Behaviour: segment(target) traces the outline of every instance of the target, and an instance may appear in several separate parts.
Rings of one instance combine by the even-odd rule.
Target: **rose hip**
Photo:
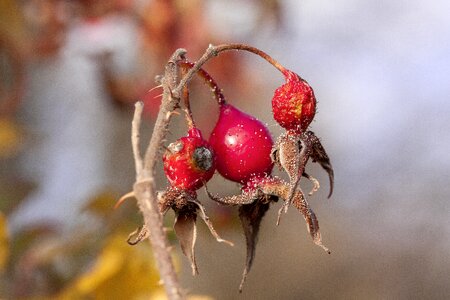
[[[209,140],[210,143],[216,155],[217,170],[223,177],[236,182],[244,183],[254,176],[264,176],[270,174],[273,167],[270,155],[273,144],[272,139],[268,130],[264,124],[255,118],[242,112],[230,104],[225,103],[220,106],[220,111],[219,118]]]
[[[199,188],[213,176],[215,169],[215,163],[213,151],[207,141],[203,139],[200,131],[195,127],[188,130],[188,135],[177,140],[169,145],[163,157],[164,170],[167,178],[172,187],[182,190],[187,190],[194,191]]]
[[[283,128],[299,133],[304,132],[308,127],[314,118],[316,109],[316,101],[313,90],[308,83],[293,72],[287,70],[283,73],[287,82],[275,90],[272,100],[272,107],[274,118]]]

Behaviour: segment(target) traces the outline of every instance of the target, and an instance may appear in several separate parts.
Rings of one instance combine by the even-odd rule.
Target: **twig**
[[[173,111],[177,108],[180,98],[180,93],[176,94],[173,93],[177,83],[177,61],[181,59],[180,57],[186,53],[186,50],[182,49],[177,49],[167,64],[165,70],[165,76],[161,79],[163,87],[163,97],[159,112],[155,123],[154,130],[144,157],[144,172],[150,172],[152,177],[154,175],[156,162],[160,148],[168,130],[169,121]]]
[[[171,59],[166,66],[164,77],[162,79],[163,91],[163,97],[154,130],[143,161],[139,151],[139,127],[142,110],[142,106],[138,104],[134,116],[132,130],[132,139],[134,156],[136,167],[136,182],[133,187],[134,193],[138,203],[139,208],[143,215],[145,225],[149,230],[149,236],[152,246],[157,266],[168,297],[170,299],[183,299],[181,289],[170,254],[170,245],[167,239],[163,224],[162,216],[158,208],[155,183],[154,178],[156,160],[163,141],[167,133],[171,113],[177,107],[179,99],[174,98],[171,93],[177,81],[177,66],[176,62],[186,51],[182,49],[178,49],[173,55]]]
[[[140,102],[140,101],[135,103],[135,110],[133,119],[132,124],[132,133],[131,137],[132,141],[132,145],[134,157],[136,172],[136,174],[142,174],[143,170],[143,162],[142,157],[140,153],[139,145],[140,135],[141,117],[143,110],[143,102]]]

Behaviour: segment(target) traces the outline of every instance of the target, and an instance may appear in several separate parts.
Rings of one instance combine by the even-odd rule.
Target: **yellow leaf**
[[[153,294],[162,288],[158,283],[159,279],[159,275],[154,265],[153,257],[149,243],[141,243],[135,246],[131,246],[126,243],[124,237],[127,234],[117,234],[109,238],[105,246],[90,269],[83,274],[72,283],[59,295],[58,299],[83,299],[85,298],[103,300],[104,299],[136,299],[151,298]]]
[[[187,298],[187,300],[215,300],[212,297],[204,295],[188,295]],[[153,294],[151,300],[168,300],[168,299],[164,291],[162,290],[158,292]]]
[[[15,154],[18,150],[20,145],[21,139],[21,133],[19,128],[14,122],[7,118],[0,118],[0,158],[6,158],[11,156]]]
[[[117,196],[110,192],[106,191],[105,191],[98,194],[94,197],[84,206],[83,210],[88,211],[96,215],[101,217],[105,217],[110,216],[111,213],[113,209],[114,205],[117,200]]]
[[[9,253],[9,247],[7,229],[6,219],[2,213],[0,211],[0,272],[3,271],[8,259]]]

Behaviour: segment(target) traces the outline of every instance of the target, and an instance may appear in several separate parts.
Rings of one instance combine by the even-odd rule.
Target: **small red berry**
[[[223,177],[236,182],[244,183],[254,176],[264,176],[271,173],[273,166],[270,155],[273,143],[270,133],[264,124],[255,118],[242,112],[231,105],[227,104],[220,105],[220,112],[218,121],[212,133],[209,141],[216,155],[217,170]]]
[[[293,72],[287,70],[284,73],[286,79],[286,83],[279,87],[274,93],[272,100],[272,107],[274,118],[282,127],[288,130],[292,130],[297,133],[300,133],[306,130],[314,118],[316,109],[316,101],[313,90],[308,83]]]
[[[213,150],[206,140],[203,139],[200,131],[196,128],[192,128],[188,131],[188,135],[177,140],[169,145],[163,156],[164,171],[171,186],[183,190],[195,191],[199,188],[212,177],[215,171],[215,160]]]

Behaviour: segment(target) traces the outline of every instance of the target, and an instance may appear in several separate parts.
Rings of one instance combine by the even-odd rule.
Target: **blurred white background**
[[[53,14],[57,21],[46,24],[57,31],[41,61],[33,66],[27,93],[30,99],[42,98],[43,102],[26,105],[32,117],[22,117],[29,126],[37,129],[33,122],[47,122],[52,115],[58,124],[46,129],[63,135],[69,149],[60,159],[71,164],[55,164],[54,180],[59,184],[47,194],[16,215],[17,225],[47,216],[63,222],[79,222],[79,209],[103,186],[109,184],[126,193],[134,177],[128,136],[131,110],[121,110],[109,103],[111,96],[106,91],[103,72],[110,71],[128,84],[143,81],[141,91],[127,96],[126,105],[140,98],[154,85],[153,77],[160,72],[171,47],[187,47],[189,59],[195,60],[209,43],[240,42],[253,45],[267,52],[310,83],[318,100],[318,112],[311,128],[320,137],[331,159],[335,172],[335,190],[331,199],[327,199],[329,185],[326,172],[310,163],[308,172],[320,180],[322,189],[308,200],[319,219],[324,244],[332,250],[329,256],[311,242],[302,218],[292,207],[279,226],[275,227],[277,207],[272,207],[263,221],[255,260],[242,295],[237,293],[245,258],[245,242],[238,223],[217,226],[223,238],[234,241],[236,245],[232,249],[212,240],[204,225],[199,225],[197,261],[201,275],[192,278],[189,263],[181,258],[181,284],[193,293],[209,295],[217,299],[450,299],[450,245],[450,2],[442,0],[431,1],[285,0],[264,2],[239,0],[172,1],[186,14],[172,38],[173,31],[155,30],[151,25],[171,25],[171,8],[167,0],[118,1],[117,15],[109,14],[97,24],[88,13],[84,21],[60,25],[58,12]],[[274,89],[282,83],[282,77],[262,60],[248,54],[238,53],[246,58],[245,63],[225,62],[211,72],[224,88],[228,101],[265,121],[275,136],[282,131],[271,117],[270,100]],[[205,116],[201,112],[212,110],[214,103],[194,102],[193,109],[206,136],[213,126],[212,113]],[[10,175],[19,163],[7,160],[0,173],[2,180],[0,197],[8,198],[11,193]],[[212,190],[226,194],[239,192],[239,187],[216,176],[210,186]],[[150,57],[138,57],[137,80],[129,76],[134,57],[107,56],[116,52],[136,54],[134,46]],[[148,136],[157,105],[152,93],[150,111],[144,136]],[[61,140],[54,140],[55,149],[42,141],[44,153],[62,151]],[[183,135],[182,119],[177,119],[170,139]],[[104,42],[90,50],[89,35],[80,29],[85,29]],[[64,43],[58,34],[68,28],[78,35]],[[27,148],[30,161],[45,169],[54,163],[43,163]],[[71,7],[72,1],[27,0],[22,3],[60,3]],[[125,43],[114,34],[119,23],[125,30],[119,31],[134,42]],[[45,55],[60,48],[65,51],[53,61]],[[70,133],[79,140],[63,134],[61,129],[75,129]],[[135,45],[134,38],[146,44],[141,49]],[[240,88],[228,89],[227,84],[240,84]],[[208,209],[214,212],[217,206],[208,202]],[[166,184],[160,168],[161,188]],[[65,177],[78,182],[68,186]],[[309,190],[308,182],[302,182],[302,188]],[[272,8],[272,13],[263,13],[264,8]],[[199,192],[202,201],[207,202],[203,192]],[[75,192],[65,197],[65,189]],[[67,126],[69,119],[73,120],[74,127]],[[138,31],[138,25],[149,31]],[[174,251],[182,257],[177,245]],[[51,113],[56,106],[60,113]],[[131,215],[137,216],[134,206]],[[48,157],[57,161],[57,155]]]
[[[270,219],[264,220],[254,267],[249,277],[243,296],[258,299],[443,299],[450,297],[448,278],[450,267],[450,83],[450,1],[320,1],[281,1],[284,27],[281,32],[265,31],[253,38],[252,43],[265,50],[306,79],[314,87],[318,102],[318,113],[311,129],[320,137],[330,156],[335,170],[335,193],[330,200],[326,199],[328,184],[325,172],[313,167],[312,175],[321,175],[322,190],[309,201],[318,215],[325,244],[334,252],[328,257],[309,241],[301,218],[291,209],[284,224],[274,229],[274,210],[269,211]],[[205,276],[192,282],[222,299],[223,292],[231,299],[237,297],[227,285],[217,293],[202,282]],[[238,282],[239,270],[235,270],[233,257],[233,268],[226,266],[219,284]],[[207,263],[200,260],[199,265],[204,267],[213,262],[219,270],[224,255],[217,254],[221,259],[210,258]],[[229,17],[226,28],[236,28],[241,20]],[[280,83],[274,73],[274,87]],[[268,74],[255,69],[255,75]],[[238,0],[232,3],[239,8]]]

